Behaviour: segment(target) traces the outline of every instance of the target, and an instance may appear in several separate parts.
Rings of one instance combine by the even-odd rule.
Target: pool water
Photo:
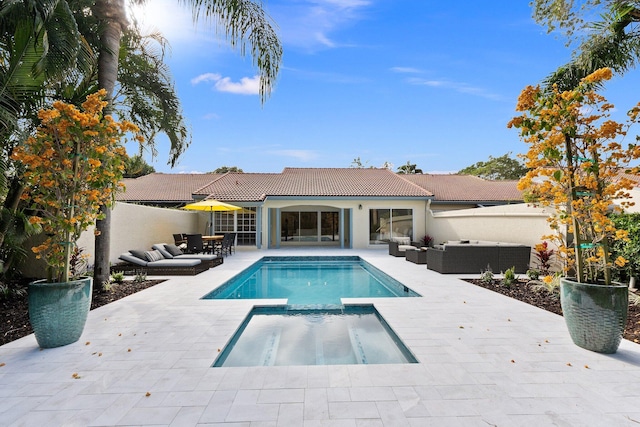
[[[416,297],[421,296],[357,256],[345,257],[264,257],[202,298],[207,299],[287,299],[288,305],[341,305],[341,298],[400,297]]]
[[[292,309],[286,306],[264,307],[254,307],[225,349],[214,362],[213,367],[267,366],[362,364],[405,363],[418,363],[415,358],[371,305],[347,306],[341,309]]]

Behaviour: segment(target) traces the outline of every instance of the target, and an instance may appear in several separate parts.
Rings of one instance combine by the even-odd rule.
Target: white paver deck
[[[40,350],[32,335],[0,347],[0,426],[112,426],[116,425],[193,426],[497,426],[637,426],[640,422],[640,346],[625,340],[616,355],[602,355],[584,350],[571,343],[562,317],[425,268],[388,255],[385,250],[297,250],[241,251],[226,258],[223,265],[193,277],[175,277],[161,284],[91,312],[81,341],[61,348]],[[422,298],[369,299],[421,363],[416,364],[223,368],[211,368],[212,363],[256,301],[202,300],[198,299],[264,255],[359,255],[421,294]]]

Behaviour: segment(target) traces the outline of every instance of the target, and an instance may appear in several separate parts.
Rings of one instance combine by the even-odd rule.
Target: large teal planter
[[[83,331],[90,308],[92,295],[92,277],[87,277],[64,283],[47,283],[43,280],[33,282],[29,284],[29,317],[38,345],[42,348],[52,348],[66,345],[78,341]]]
[[[621,342],[626,324],[628,309],[628,286],[616,283],[609,286],[583,283],[579,283],[569,278],[562,278],[561,283],[561,304],[564,318],[573,342],[580,347],[596,352],[610,354],[616,352]]]

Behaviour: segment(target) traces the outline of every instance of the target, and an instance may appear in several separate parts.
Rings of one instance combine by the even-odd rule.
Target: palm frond
[[[241,54],[245,55],[248,42],[253,63],[260,73],[260,96],[263,103],[270,94],[275,84],[282,58],[282,47],[276,32],[276,26],[272,19],[266,13],[261,3],[253,0],[179,0],[180,4],[191,6],[194,23],[202,17],[216,25],[216,29],[219,33],[223,33],[232,47],[239,48]]]

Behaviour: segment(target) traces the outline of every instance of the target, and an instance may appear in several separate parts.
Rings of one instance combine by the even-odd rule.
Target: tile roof
[[[124,179],[123,181],[126,187],[125,191],[118,194],[116,198],[120,201],[139,202],[189,202],[193,200],[192,194],[194,190],[203,186],[220,176],[220,174],[173,174],[153,173],[134,179]]]
[[[362,168],[285,168],[282,173],[237,173],[215,174],[171,174],[155,173],[135,179],[125,179],[126,192],[118,194],[118,201],[141,202],[184,203],[192,201],[194,196],[209,197],[228,202],[259,202],[270,196],[275,197],[410,197],[419,198],[434,197],[435,201],[485,202],[508,201],[522,201],[522,194],[516,187],[516,181],[487,181],[470,175],[448,175],[428,174],[400,175],[386,169]]]
[[[517,181],[488,181],[472,175],[442,174],[408,174],[401,176],[410,181],[429,191],[435,195],[434,201],[464,202],[462,201],[484,202],[492,202],[523,201],[522,193],[517,188]]]
[[[195,194],[206,195],[224,201],[260,201],[269,196],[302,197],[409,197],[426,198],[432,196],[430,192],[402,178],[396,174],[386,169],[342,168],[285,168],[282,173],[277,174],[253,173],[228,173],[196,191]]]

